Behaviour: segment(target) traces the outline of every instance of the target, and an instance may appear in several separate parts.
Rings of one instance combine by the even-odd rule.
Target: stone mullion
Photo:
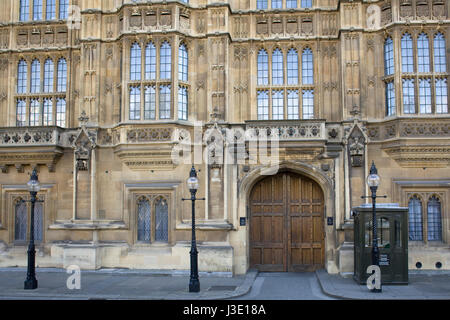
[[[48,20],[47,15],[47,10],[46,3],[47,5],[47,0],[42,0],[42,19],[43,21]]]
[[[57,20],[61,20],[60,15],[60,9],[59,11],[60,5],[60,1],[62,0],[57,0],[55,3],[55,17]],[[67,103],[66,104],[67,106]]]

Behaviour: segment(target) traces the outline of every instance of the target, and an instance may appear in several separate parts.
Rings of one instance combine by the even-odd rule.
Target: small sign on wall
[[[240,217],[240,226],[245,226],[246,224],[246,217]]]
[[[333,225],[333,217],[327,217],[327,225]]]

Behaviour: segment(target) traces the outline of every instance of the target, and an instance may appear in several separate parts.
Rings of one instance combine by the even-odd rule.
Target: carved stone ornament
[[[348,149],[351,163],[352,167],[362,167],[363,163],[365,148],[365,138],[363,133],[357,124],[353,130],[348,139]]]
[[[88,170],[91,153],[92,149],[96,148],[96,132],[90,132],[84,127],[83,126],[74,141],[73,145],[74,151],[77,170],[84,171]]]

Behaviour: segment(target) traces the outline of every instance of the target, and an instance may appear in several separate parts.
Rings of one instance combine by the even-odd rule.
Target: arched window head
[[[401,45],[402,67],[402,72],[406,73],[410,73],[414,72],[413,51],[413,43],[411,35],[409,33],[405,33],[402,37],[401,41]]]
[[[417,44],[418,66],[418,72],[430,72],[430,63],[429,44],[429,39],[427,35],[428,34],[422,33],[418,35]]]
[[[275,85],[281,85],[284,83],[283,60],[283,55],[282,51],[278,48],[273,51],[272,58],[272,84]]]
[[[302,82],[304,85],[307,84],[312,84],[314,83],[313,70],[313,57],[312,50],[309,48],[305,48],[302,53]]]
[[[258,77],[257,75],[258,81],[258,85],[268,85],[269,72],[268,63],[268,55],[266,51],[267,50],[262,49],[258,51],[257,64],[257,69]]]
[[[145,54],[145,79],[148,80],[155,80],[156,78],[156,48],[153,42],[149,42],[146,47]]]
[[[392,38],[388,37],[385,41],[384,46],[384,60],[385,72],[385,76],[394,74],[394,62],[393,43]]]
[[[179,58],[178,65],[179,63],[178,74],[178,79],[181,81],[187,82],[188,80],[188,52],[186,47],[184,43],[179,46]]]
[[[435,196],[429,197],[427,208],[427,224],[428,228],[427,232],[428,236],[428,241],[442,241],[442,232],[441,209],[441,203],[439,198]]]
[[[132,81],[136,81],[141,80],[141,49],[138,43],[134,43],[131,47],[130,56],[130,80]]]
[[[416,195],[410,198],[408,205],[409,211],[409,241],[423,241],[423,233],[422,210],[422,202],[419,197]]]
[[[166,41],[162,43],[160,51],[160,79],[171,79],[171,45]]]
[[[23,59],[19,61],[18,66],[17,88],[17,93],[26,93],[27,89],[27,62]]]
[[[443,34],[439,32],[435,34],[434,39],[434,71],[437,72],[446,72],[446,49],[445,38]]]
[[[47,59],[44,64],[44,92],[53,92],[53,82],[54,66],[53,62],[51,59]]]
[[[290,85],[294,85],[298,84],[298,55],[297,51],[293,48],[292,48],[288,51],[287,56],[287,84]]]

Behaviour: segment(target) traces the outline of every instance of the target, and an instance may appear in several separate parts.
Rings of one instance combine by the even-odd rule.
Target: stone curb
[[[66,294],[62,293],[57,295],[45,293],[28,292],[5,294],[0,293],[0,300],[11,299],[38,299],[81,300],[163,300],[219,300],[228,299],[241,296],[247,294],[250,290],[258,273],[256,270],[249,270],[246,274],[245,278],[241,285],[236,288],[233,292],[221,292],[213,293],[209,291],[202,291],[199,293],[190,293],[186,291],[170,292],[166,292],[161,295],[135,296],[124,295],[86,294]],[[148,274],[153,274],[149,270]],[[153,273],[157,275],[161,273]]]

